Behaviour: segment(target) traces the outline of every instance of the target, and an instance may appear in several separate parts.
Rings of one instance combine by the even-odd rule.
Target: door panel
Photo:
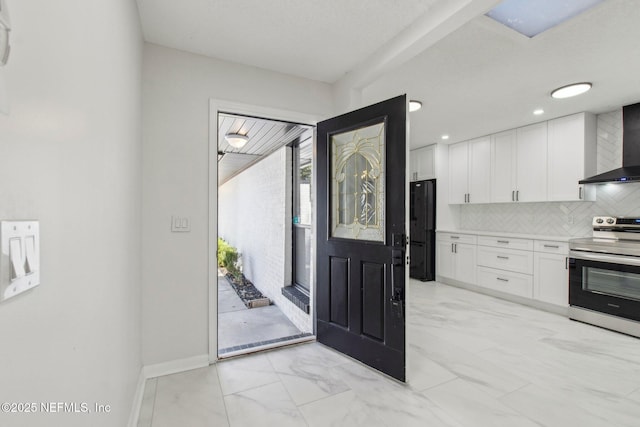
[[[349,281],[349,260],[344,258],[331,257],[331,275],[330,280],[331,316],[330,318],[331,322],[346,327],[348,326],[348,308],[347,303],[348,299]]]
[[[363,333],[378,340],[383,340],[384,336],[384,319],[379,315],[384,312],[385,267],[384,264],[377,264],[364,262],[362,266],[362,272],[363,280],[362,284],[363,300]]]
[[[319,123],[317,130],[318,188],[317,313],[317,340],[332,347],[400,380],[405,380],[405,322],[404,315],[406,228],[406,96],[401,96]]]

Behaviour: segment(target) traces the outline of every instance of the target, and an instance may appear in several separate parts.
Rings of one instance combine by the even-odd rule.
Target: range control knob
[[[596,221],[596,223],[601,224],[605,221],[601,218],[597,218]]]
[[[606,220],[608,224],[614,224],[615,220],[612,218],[607,218],[607,220]]]

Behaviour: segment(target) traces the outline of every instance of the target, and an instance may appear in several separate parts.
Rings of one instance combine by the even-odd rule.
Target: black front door
[[[401,96],[318,123],[317,129],[318,225],[317,276],[317,341],[355,358],[401,381],[405,381],[405,276],[406,220],[405,216],[406,192],[406,96]]]

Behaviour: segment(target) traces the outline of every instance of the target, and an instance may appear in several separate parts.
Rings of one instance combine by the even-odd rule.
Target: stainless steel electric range
[[[593,237],[569,240],[569,318],[635,336],[640,338],[640,218],[594,217],[593,222]]]

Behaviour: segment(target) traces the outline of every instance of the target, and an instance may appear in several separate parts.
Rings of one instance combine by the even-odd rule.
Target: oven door
[[[570,305],[584,308],[640,322],[640,257],[613,255],[588,252],[570,251],[569,256],[569,301]]]

